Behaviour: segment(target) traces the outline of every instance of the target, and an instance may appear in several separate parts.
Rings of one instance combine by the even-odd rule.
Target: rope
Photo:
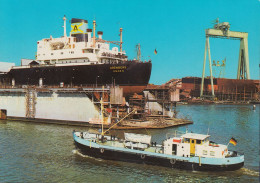
[[[147,129],[145,128],[147,134],[150,135],[151,135]]]
[[[108,129],[104,132],[103,132],[102,136],[103,135],[116,125],[126,118],[128,116],[137,110],[135,109],[134,109],[129,113],[116,123],[113,125]]]

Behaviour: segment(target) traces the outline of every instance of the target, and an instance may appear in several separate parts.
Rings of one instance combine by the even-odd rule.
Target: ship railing
[[[227,155],[225,156],[226,158],[233,157],[237,157],[245,155],[243,154],[245,153],[241,153],[236,151],[228,151]]]
[[[0,87],[2,89],[12,89],[21,88],[25,89],[27,88],[44,89],[59,89],[70,90],[70,89],[74,91],[87,91],[85,90],[92,91],[109,90],[110,90],[111,85],[98,85],[95,84],[91,85],[72,85],[70,84],[61,86],[59,85],[45,85],[41,86],[37,85],[17,85],[13,86],[10,84],[1,84]],[[104,86],[104,90],[103,87],[103,86]]]
[[[185,134],[186,134],[186,132],[178,131],[177,130],[173,133],[167,133],[166,135],[166,139],[167,139],[175,137],[180,137]]]

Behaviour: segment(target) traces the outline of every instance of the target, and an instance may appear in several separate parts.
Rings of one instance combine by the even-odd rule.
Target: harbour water
[[[230,172],[198,172],[186,171],[146,165],[96,159],[81,155],[75,148],[73,143],[72,132],[74,129],[84,131],[89,128],[58,125],[39,124],[4,120],[6,121],[0,121],[0,182],[96,182],[182,182],[259,182],[259,104],[254,111],[252,105],[183,105],[177,107],[178,117],[186,117],[194,121],[193,125],[156,130],[135,130],[134,132],[139,133],[150,134],[153,136],[152,140],[161,143],[167,133],[174,133],[174,130],[185,131],[187,127],[189,131],[205,134],[209,132],[213,141],[223,144],[227,144],[232,136],[238,141],[237,146],[229,145],[230,149],[236,150],[245,154],[245,167],[239,170]],[[125,131],[111,131],[122,137]]]

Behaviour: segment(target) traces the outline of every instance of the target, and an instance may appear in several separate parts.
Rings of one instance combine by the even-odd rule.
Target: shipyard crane
[[[206,39],[204,57],[203,68],[201,86],[200,97],[203,97],[204,81],[205,73],[205,69],[207,53],[208,52],[209,65],[210,69],[211,89],[212,93],[212,97],[214,97],[213,79],[212,72],[211,56],[210,51],[209,37],[216,38],[232,39],[236,39],[240,40],[239,58],[238,61],[237,79],[250,79],[249,65],[248,46],[248,33],[244,32],[230,31],[230,25],[228,22],[224,22],[220,23],[218,18],[215,22],[214,28],[212,29],[206,29],[205,34],[206,32]]]

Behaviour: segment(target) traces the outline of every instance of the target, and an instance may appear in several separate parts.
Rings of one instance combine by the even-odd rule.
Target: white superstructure
[[[127,57],[122,49],[122,28],[120,28],[120,42],[114,41],[106,41],[102,39],[103,32],[98,31],[98,38],[96,38],[95,31],[95,19],[93,22],[93,33],[92,29],[88,29],[88,24],[86,20],[78,19],[72,19],[71,24],[71,31],[69,36],[66,35],[66,17],[64,17],[64,36],[57,38],[53,38],[51,35],[50,38],[45,38],[37,42],[37,53],[36,60],[41,64],[69,64],[73,63],[73,65],[78,64],[89,64],[120,63],[124,61],[127,61]],[[120,46],[120,50],[116,47],[112,47],[110,50],[110,43],[116,44]]]
[[[199,157],[218,158],[224,158],[228,153],[227,146],[225,145],[217,144],[213,142],[209,141],[209,139],[210,135],[205,135],[193,133],[187,133],[179,137],[176,137],[170,138],[164,141],[164,153],[166,154],[175,155],[183,157],[188,157],[195,156]]]

